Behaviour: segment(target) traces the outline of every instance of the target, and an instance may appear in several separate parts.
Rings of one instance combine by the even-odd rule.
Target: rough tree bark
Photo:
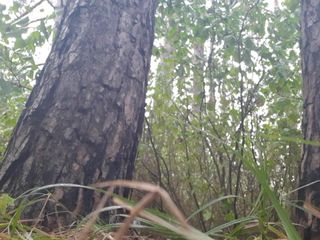
[[[320,0],[301,0],[301,33],[302,31],[301,42],[302,72],[303,80],[303,90],[304,108],[302,129],[305,140],[320,141],[320,13]],[[303,144],[302,159],[300,169],[300,187],[307,184],[320,179],[320,147],[315,145],[307,144]],[[297,215],[299,221],[305,228],[300,231],[301,235],[305,240],[310,239],[320,239],[320,223],[319,219],[300,210],[298,210]],[[320,208],[320,183],[315,183],[310,186],[300,189],[298,193],[298,198],[303,205],[308,208],[309,206]]]
[[[143,125],[146,88],[154,33],[154,17],[157,0],[93,0],[69,0],[66,4],[52,49],[39,78],[26,104],[26,108],[21,115],[5,154],[5,158],[0,171],[0,188],[4,191],[16,196],[31,188],[53,183],[74,183],[86,185],[98,181],[132,177],[137,146]],[[84,213],[93,210],[93,192],[75,189],[55,189],[54,196],[64,204],[70,211],[77,209],[78,213]]]

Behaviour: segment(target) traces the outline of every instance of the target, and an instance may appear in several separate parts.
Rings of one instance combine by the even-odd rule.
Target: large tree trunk
[[[302,130],[303,130],[304,140],[319,141],[320,139],[320,34],[320,0],[303,0],[301,3],[301,28],[302,32],[301,47],[302,64],[303,86],[304,110]],[[302,158],[300,172],[300,187],[317,180],[320,180],[320,147],[315,145],[305,144],[303,146]],[[298,210],[298,221],[306,227],[301,232],[303,239],[320,239],[320,225],[319,219],[300,210]],[[320,208],[320,184],[316,183],[304,188],[300,189],[298,193],[298,197],[301,203],[305,206]]]
[[[31,188],[54,183],[74,183],[86,185],[98,181],[123,178],[130,179],[132,176],[137,147],[143,124],[146,88],[154,33],[154,17],[156,6],[156,0],[97,0],[93,1],[71,0],[67,2],[52,50],[15,129],[11,140],[8,146],[0,172],[0,188],[4,191],[16,196]],[[56,196],[69,210],[80,209],[77,203],[82,202],[82,213],[90,211],[93,205],[93,193],[70,189],[56,189]]]

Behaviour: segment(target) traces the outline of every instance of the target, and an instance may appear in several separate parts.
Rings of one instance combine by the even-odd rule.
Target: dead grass
[[[186,219],[165,190],[158,186],[143,182],[123,180],[116,180],[97,183],[85,188],[94,189],[98,191],[105,190],[105,193],[98,204],[95,211],[84,218],[87,221],[80,226],[75,226],[71,228],[63,230],[60,228],[51,233],[41,231],[41,215],[36,219],[32,219],[33,225],[25,229],[25,232],[15,232],[16,238],[12,238],[13,233],[9,231],[10,227],[6,227],[7,231],[0,234],[0,239],[24,239],[30,240],[33,233],[35,233],[43,239],[57,239],[84,240],[88,239],[105,240],[122,240],[126,239],[131,240],[135,239],[138,240],[156,240],[169,239],[166,237],[151,233],[146,230],[135,230],[132,226],[133,221],[138,217],[145,219],[155,225],[159,226],[167,231],[180,236],[185,239],[190,240],[202,239],[203,240],[210,240],[211,238],[190,226]],[[106,211],[105,205],[110,200],[116,205],[121,207],[129,212],[124,220],[115,231],[106,228],[105,230],[101,229],[97,231],[97,223],[100,213]],[[129,204],[113,194],[114,189],[119,188],[129,188],[139,190],[146,193],[139,202],[133,205]],[[175,221],[169,222],[146,210],[147,207],[159,197],[166,207],[165,208],[171,216],[175,218]],[[47,194],[43,201],[44,203],[41,214],[47,203],[53,199],[50,199],[51,194]],[[51,185],[47,188],[52,188],[56,185]],[[56,184],[60,187],[64,184]],[[64,187],[68,187],[67,183]]]

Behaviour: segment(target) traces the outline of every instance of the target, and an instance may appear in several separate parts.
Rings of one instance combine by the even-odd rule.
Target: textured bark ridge
[[[304,111],[302,129],[305,140],[320,141],[320,0],[303,0],[301,3],[301,32],[302,30],[301,45],[302,67],[303,83]],[[303,145],[302,159],[300,173],[300,186],[302,186],[320,179],[320,147],[318,146],[307,144]],[[304,239],[320,239],[320,225],[319,219],[311,215],[304,214],[306,213],[298,209],[298,219],[306,228],[300,232]],[[320,208],[320,182],[307,187],[300,189],[298,193],[298,198],[302,204],[311,204],[313,207]]]
[[[131,179],[138,142],[143,125],[146,88],[154,33],[154,19],[156,0],[86,0],[71,0],[67,2],[52,50],[14,131],[13,136],[8,146],[0,172],[0,188],[4,191],[16,196],[31,188],[53,183],[74,183],[87,185],[98,181],[122,178]],[[54,196],[72,211],[83,196],[81,213],[92,210],[92,194],[73,189],[55,189]]]

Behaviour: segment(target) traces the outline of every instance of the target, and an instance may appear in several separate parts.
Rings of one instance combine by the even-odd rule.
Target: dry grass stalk
[[[92,187],[103,188],[109,187],[112,186],[116,187],[116,186],[132,188],[132,189],[136,189],[149,192],[151,193],[155,193],[161,197],[164,202],[165,205],[169,211],[171,213],[174,215],[184,228],[189,228],[189,225],[188,225],[186,220],[182,213],[176,206],[173,201],[165,190],[158,186],[148,183],[135,181],[123,180],[117,180],[113,181],[109,181],[93,184]]]
[[[49,193],[46,198],[42,208],[34,224],[33,225],[32,230],[31,228],[30,235],[31,235],[33,231],[34,231],[36,227],[42,219],[42,216],[51,196],[51,194]]]
[[[205,240],[214,240],[203,233],[195,229],[188,225],[188,227],[187,228],[183,227],[178,227],[171,224],[155,215],[151,214],[144,210],[143,210],[139,213],[139,217],[140,216],[151,221],[168,229],[178,234],[179,234],[189,240],[200,240],[198,239]],[[118,198],[115,198],[113,199],[116,204],[120,205],[128,210],[132,210],[134,208]]]
[[[140,201],[130,210],[130,214],[122,224],[118,231],[116,233],[114,237],[117,240],[121,240],[124,235],[126,234],[130,227],[130,225],[143,209],[150,203],[154,200],[157,195],[155,192],[150,192],[152,193],[149,193]]]
[[[103,208],[108,200],[112,195],[114,188],[115,187],[110,187],[106,193],[104,195],[98,205],[96,210],[90,214],[90,217],[88,221],[85,225],[82,231],[80,231],[79,235],[78,233],[76,239],[80,240],[84,240],[89,238],[90,231],[92,227],[98,218],[102,208]]]
[[[303,207],[308,210],[309,214],[310,213],[317,218],[320,219],[320,213],[319,209],[318,209],[311,204],[307,202],[304,202],[304,203]]]

